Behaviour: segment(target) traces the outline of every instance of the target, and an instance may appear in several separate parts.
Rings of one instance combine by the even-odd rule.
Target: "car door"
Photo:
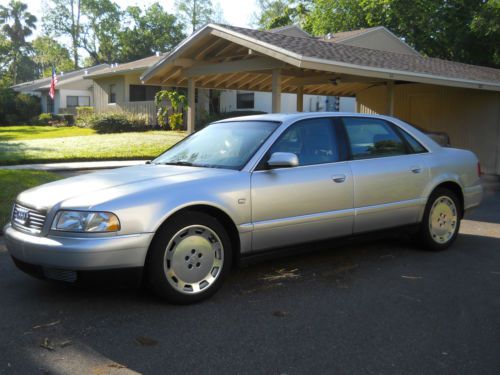
[[[381,119],[365,117],[343,117],[342,120],[350,150],[351,158],[350,164],[354,181],[354,206],[355,210],[354,233],[363,232],[416,223],[421,209],[425,202],[423,195],[428,177],[428,168],[425,161],[425,148],[420,145],[420,149],[416,151],[405,136],[411,137],[393,124]]]
[[[351,234],[353,223],[353,181],[350,168],[339,146],[339,134],[332,118],[317,118],[300,121],[290,126],[278,139],[252,174],[251,181],[252,218],[254,228],[252,236],[252,247],[255,251]],[[296,153],[300,162],[298,167],[269,169],[266,162],[273,152],[285,152]]]

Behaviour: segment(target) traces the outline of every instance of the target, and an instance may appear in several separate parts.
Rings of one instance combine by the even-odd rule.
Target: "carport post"
[[[190,134],[194,132],[195,128],[195,82],[193,78],[189,78],[188,81],[188,92],[187,99],[188,103],[187,116],[187,133]]]
[[[296,108],[297,112],[303,112],[303,88],[301,85],[298,89],[297,93]]]
[[[394,115],[394,81],[388,81],[387,84],[387,113],[390,117]]]
[[[281,112],[281,70],[279,69],[273,69],[272,74],[272,111],[273,113],[277,113]]]

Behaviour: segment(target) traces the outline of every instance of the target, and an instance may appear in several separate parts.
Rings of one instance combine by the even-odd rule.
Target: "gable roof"
[[[278,28],[270,29],[269,32],[277,33],[285,35],[303,37],[311,37],[311,35],[298,26],[296,25],[289,25],[281,27]]]
[[[401,49],[413,54],[419,55],[421,54],[402,39],[397,36],[384,26],[375,26],[377,27],[363,28],[355,30],[335,33],[329,33],[318,39],[325,41],[335,43],[351,44],[360,47],[365,47],[370,48],[370,47],[359,44],[364,39],[371,34],[388,37],[398,44]],[[382,48],[380,49],[390,52],[392,49]],[[397,50],[392,52],[398,52]]]
[[[86,76],[87,79],[90,79],[104,77],[123,74],[136,71],[140,73],[144,71],[151,66],[160,60],[165,54],[159,54],[126,63],[120,64],[113,64],[108,67],[107,68]]]
[[[64,73],[57,74],[57,85],[56,89],[69,84],[76,82],[93,73],[106,69],[110,65],[106,64],[101,64],[94,66],[80,69]],[[29,92],[43,90],[50,88],[52,77],[46,77],[40,79],[24,82],[10,87],[16,91],[23,92]]]

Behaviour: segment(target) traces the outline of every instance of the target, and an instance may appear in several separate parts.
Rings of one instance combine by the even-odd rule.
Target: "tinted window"
[[[397,155],[406,154],[405,146],[402,140],[389,124],[382,120],[367,118],[344,118],[343,121],[347,133],[353,159],[362,159]]]
[[[400,132],[407,142],[414,153],[420,153],[427,152],[427,151],[418,141],[405,131],[401,129],[400,128]]]
[[[254,107],[254,93],[237,93],[237,109],[253,109]]]
[[[312,119],[299,122],[293,125],[286,130],[272,147],[269,153],[278,152],[288,152],[296,154],[299,160],[299,165],[310,165],[335,162],[339,160],[339,151],[337,146],[333,124],[330,119]]]

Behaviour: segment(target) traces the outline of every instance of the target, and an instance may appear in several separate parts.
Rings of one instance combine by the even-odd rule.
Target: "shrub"
[[[52,114],[50,113],[41,113],[38,117],[36,121],[36,125],[50,125],[50,123],[52,120]]]
[[[83,127],[91,127],[92,122],[94,117],[95,117],[94,108],[92,107],[86,106],[84,107],[77,107],[76,110],[76,126]]]
[[[61,114],[62,118],[63,118],[65,123],[69,126],[71,126],[75,124],[75,116],[72,114]]]
[[[40,98],[35,96],[16,92],[9,88],[0,88],[0,125],[6,125],[25,124],[30,122],[30,120],[40,114],[41,110]]]
[[[146,116],[133,114],[121,113],[105,113],[103,114],[93,116],[90,122],[90,128],[95,129],[99,133],[109,133],[130,132],[151,130],[151,128],[147,125],[148,121]]]
[[[36,125],[48,125],[60,127],[67,126],[69,123],[68,119],[66,119],[66,115],[60,115],[48,113],[42,113],[34,120],[32,120],[32,123]]]

